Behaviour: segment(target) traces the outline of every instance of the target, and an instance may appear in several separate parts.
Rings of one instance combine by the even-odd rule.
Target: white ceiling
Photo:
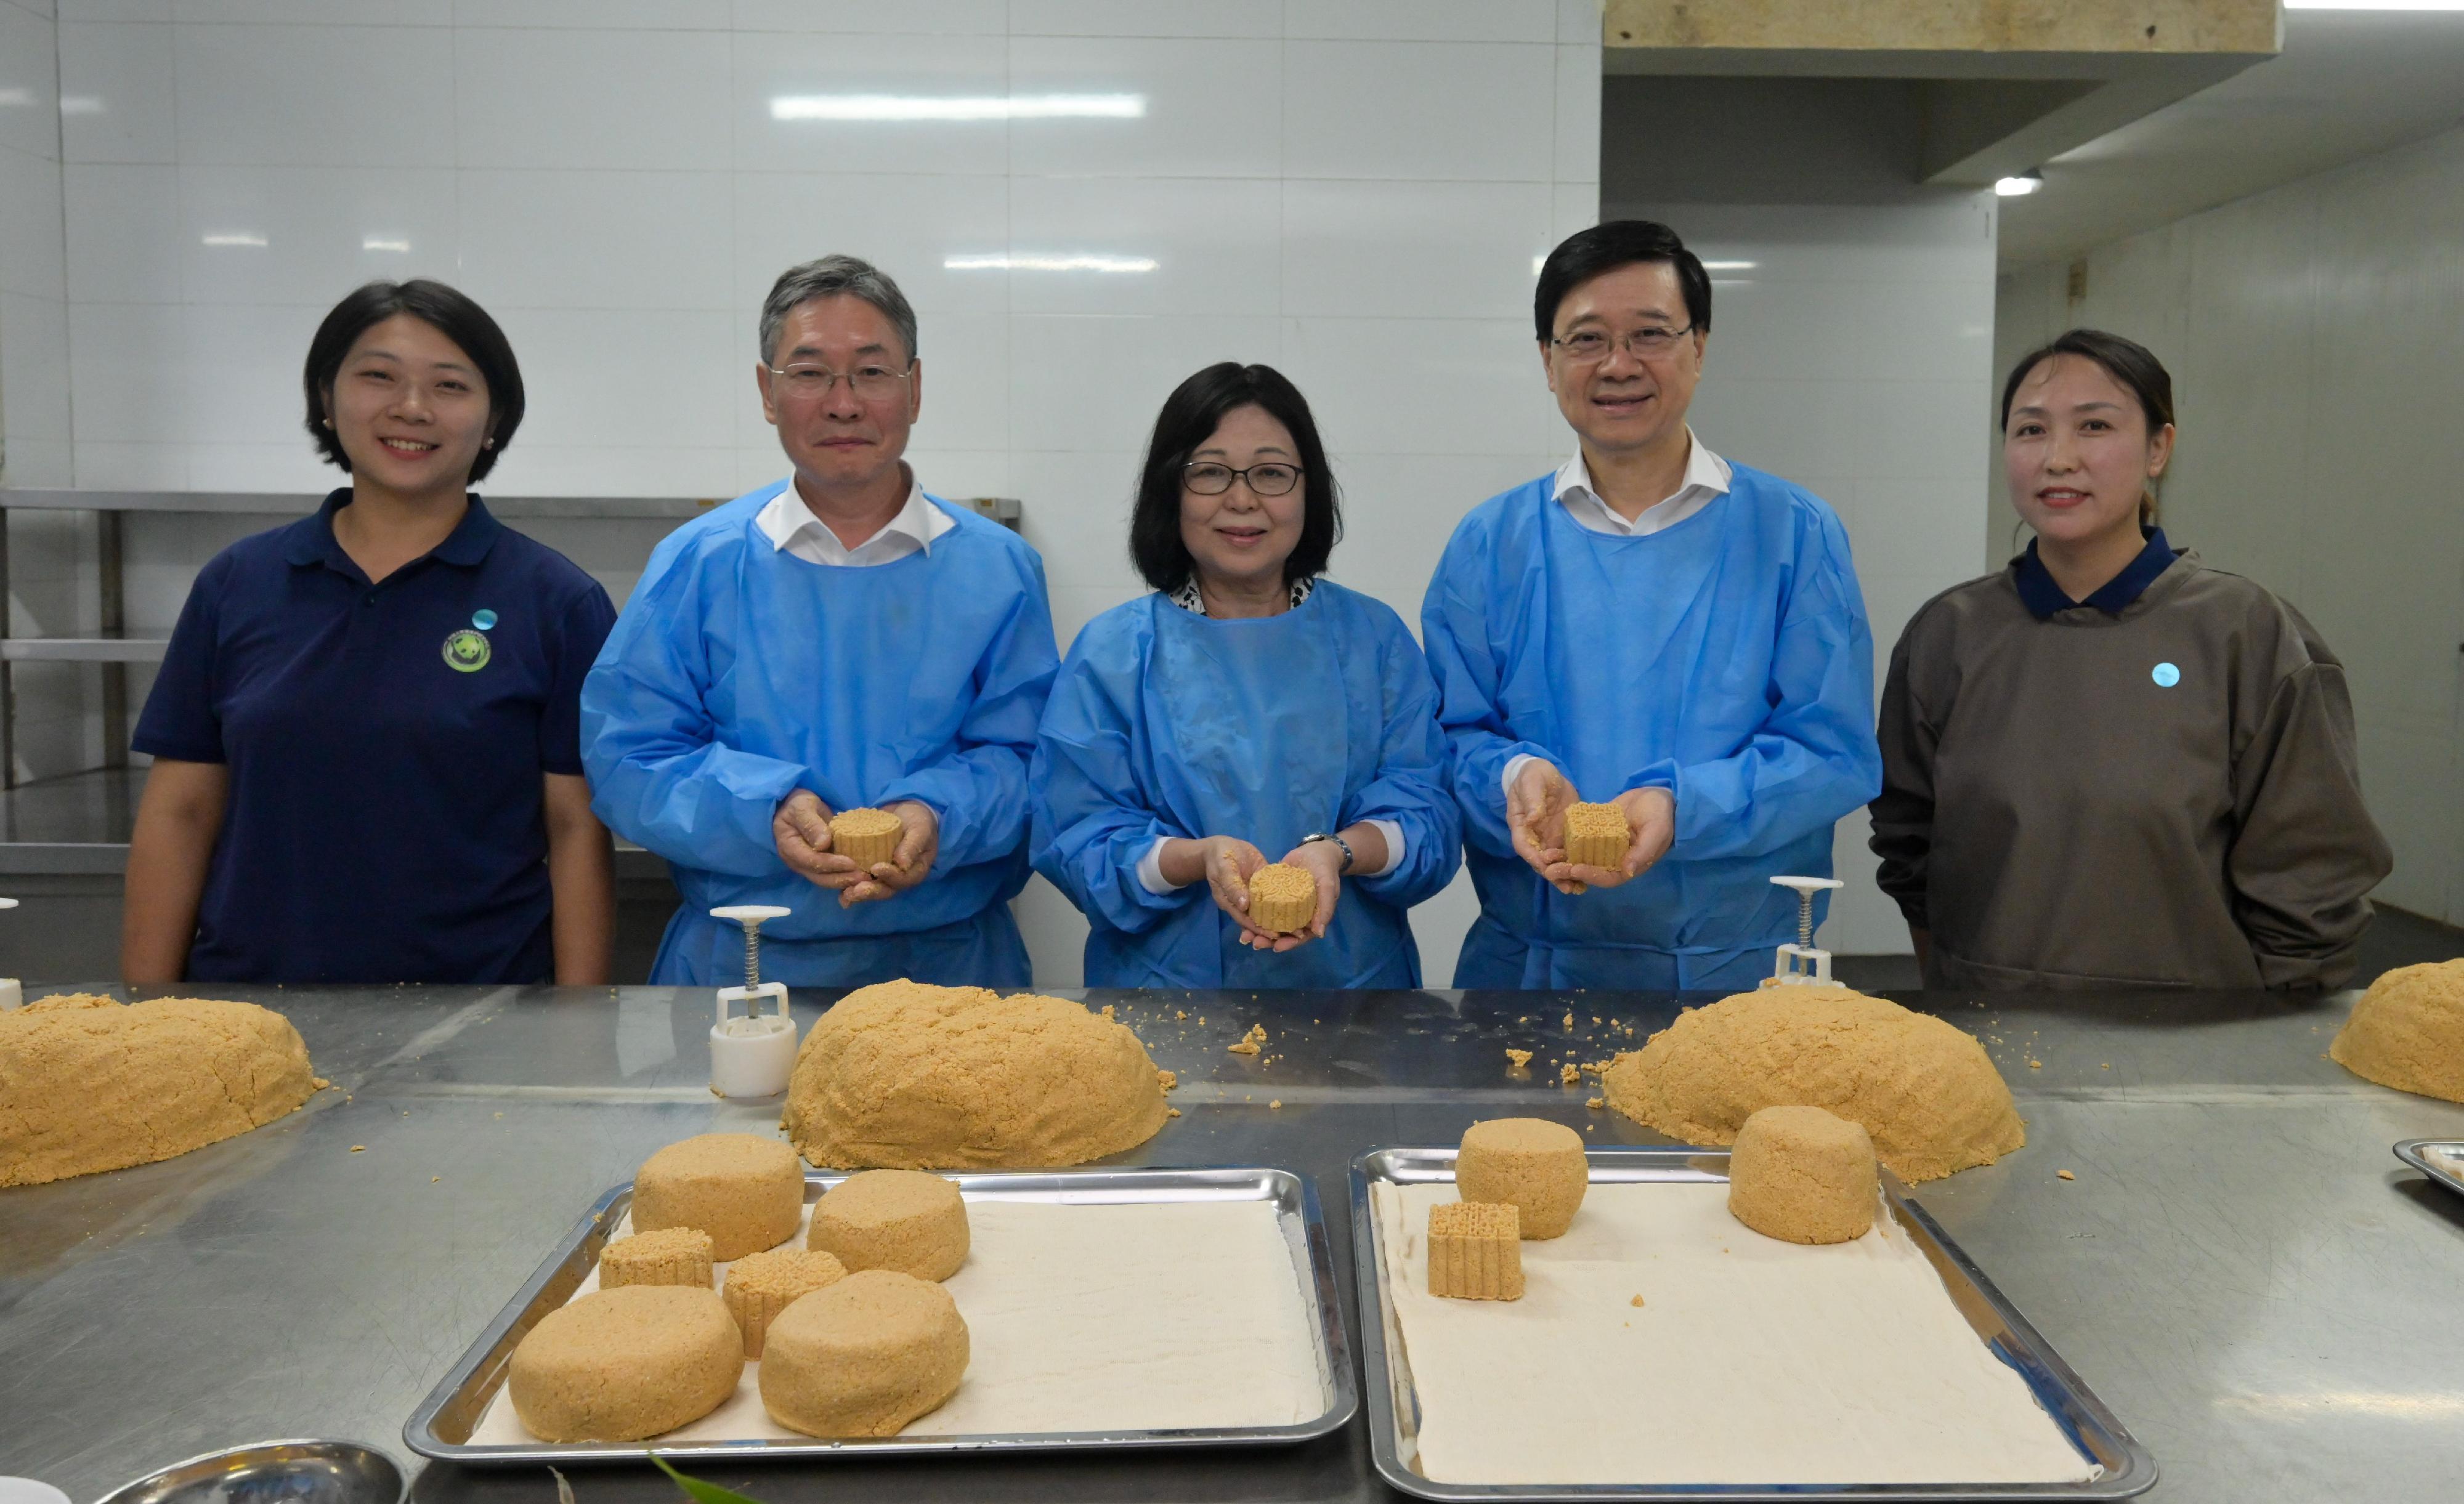
[[[2464,123],[2464,12],[2330,11],[2287,11],[2283,54],[2043,164],[2044,188],[2002,203],[2000,258],[2005,267],[2057,259]]]

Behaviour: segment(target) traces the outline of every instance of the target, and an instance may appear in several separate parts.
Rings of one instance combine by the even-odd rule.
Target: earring
[[[334,427],[333,422],[329,417],[322,421],[322,425],[329,430]]]
[[[493,449],[495,443],[493,437],[483,439],[483,448],[488,449]]]

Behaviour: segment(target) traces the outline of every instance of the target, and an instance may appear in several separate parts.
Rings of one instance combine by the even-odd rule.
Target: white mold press
[[[790,908],[763,905],[720,906],[710,910],[715,919],[741,924],[745,932],[745,984],[716,991],[716,1020],[711,1032],[712,1091],[722,1098],[757,1098],[779,1095],[786,1088],[797,1053],[797,1029],[788,1014],[787,989],[781,983],[760,981],[759,967],[759,930],[763,922],[789,916]],[[771,999],[774,1012],[761,1012],[763,998]],[[732,1006],[742,1002],[745,1013],[734,1015]]]

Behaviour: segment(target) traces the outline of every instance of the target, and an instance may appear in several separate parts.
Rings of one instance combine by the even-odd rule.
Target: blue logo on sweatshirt
[[[2169,662],[2161,662],[2152,668],[2151,677],[2157,686],[2169,688],[2177,685],[2181,678],[2181,672],[2175,665]]]

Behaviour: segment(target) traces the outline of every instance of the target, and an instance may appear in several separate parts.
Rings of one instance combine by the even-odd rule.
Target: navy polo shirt
[[[604,589],[561,555],[499,524],[474,494],[463,522],[436,549],[373,585],[335,540],[331,519],[352,492],[335,490],[316,515],[233,543],[199,573],[132,739],[135,750],[160,757],[228,766],[229,791],[187,966],[190,980],[310,983],[531,983],[553,977],[542,774],[581,774],[578,693],[616,614]]]
[[[2135,601],[2177,557],[2160,528],[2143,527],[2144,548],[2118,575],[2079,602],[2071,599],[2042,563],[2034,538],[2016,563],[2015,585],[2024,606],[2040,621],[2060,611],[2087,605],[2114,617]]]

